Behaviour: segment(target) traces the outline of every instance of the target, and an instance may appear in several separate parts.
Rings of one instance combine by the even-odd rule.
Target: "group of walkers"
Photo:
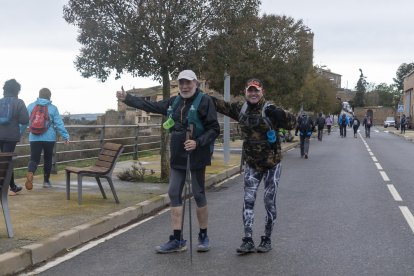
[[[309,154],[310,138],[317,127],[317,135],[318,141],[322,141],[324,129],[326,125],[328,135],[330,135],[332,126],[334,121],[333,116],[330,114],[325,117],[320,112],[314,123],[312,117],[302,111],[300,115],[298,116],[296,129],[295,136],[300,136],[300,152],[301,158],[309,159]],[[361,124],[360,120],[355,116],[347,116],[344,112],[338,116],[337,124],[338,123],[341,138],[345,138],[347,133],[347,126],[353,129],[354,138],[358,138],[357,137],[358,130]],[[370,131],[372,124],[372,119],[370,115],[366,114],[362,122],[365,129],[365,137],[370,139]]]
[[[352,116],[348,116],[344,113],[342,113],[338,118],[338,125],[340,129],[340,137],[342,138],[346,138],[347,126],[351,127],[353,130],[354,138],[358,138],[357,137],[358,130],[361,124],[360,120],[356,116],[350,117]],[[370,138],[370,131],[373,124],[372,119],[372,117],[368,114],[366,114],[363,119],[362,124],[364,126],[365,132],[365,136],[366,138]]]
[[[168,193],[171,207],[171,234],[168,241],[154,248],[157,253],[168,253],[186,250],[186,241],[183,237],[183,199],[182,194],[188,173],[191,174],[191,189],[196,205],[196,212],[199,228],[197,251],[204,252],[210,250],[210,240],[208,234],[208,208],[205,187],[205,167],[211,164],[212,145],[221,131],[217,118],[217,112],[230,117],[239,123],[243,138],[244,190],[242,213],[243,231],[242,244],[235,250],[240,254],[255,252],[268,252],[271,248],[271,237],[277,216],[276,195],[281,175],[281,139],[279,129],[290,131],[295,128],[295,135],[300,135],[300,153],[302,158],[308,159],[310,138],[317,126],[318,132],[318,140],[322,141],[324,127],[327,126],[327,132],[330,136],[333,118],[330,114],[325,118],[321,112],[315,121],[303,111],[298,117],[266,100],[264,86],[261,80],[253,78],[246,82],[244,93],[245,101],[231,103],[205,94],[201,90],[195,73],[189,69],[179,72],[178,79],[179,95],[156,102],[128,94],[124,90],[117,92],[117,98],[129,106],[149,112],[167,116],[167,122],[162,126],[170,132],[170,172]],[[0,146],[2,152],[13,152],[23,133],[29,129],[30,153],[25,185],[28,191],[33,188],[33,177],[39,165],[42,151],[44,155],[44,175],[43,188],[52,188],[49,178],[52,166],[52,156],[58,133],[63,137],[65,144],[69,143],[69,135],[65,128],[57,107],[51,103],[51,91],[46,88],[40,89],[37,100],[26,107],[24,102],[18,98],[21,86],[16,80],[12,79],[5,82],[3,89],[5,95],[0,101]],[[264,205],[266,212],[263,234],[257,249],[253,238],[254,206],[259,185],[262,180],[264,184]],[[355,137],[360,124],[358,117],[350,118],[344,114],[338,117],[341,137],[346,137],[346,129],[348,125],[353,127]],[[373,120],[366,115],[363,121],[366,131],[366,137],[370,137],[370,128]],[[16,185],[13,178],[10,184],[10,192],[15,194],[22,190],[22,186]]]
[[[33,177],[40,163],[41,155],[43,151],[44,164],[43,171],[43,188],[51,188],[50,175],[52,167],[52,161],[53,151],[57,138],[57,132],[62,136],[66,144],[69,142],[69,135],[65,128],[57,107],[51,103],[51,91],[47,88],[40,89],[37,99],[26,107],[25,102],[18,97],[22,86],[14,79],[10,79],[4,83],[3,90],[3,98],[0,99],[0,144],[1,152],[14,152],[17,144],[27,129],[29,130],[30,153],[30,159],[28,165],[25,184],[27,190],[33,190]],[[15,195],[22,190],[22,187],[16,184],[12,174],[9,195]]]

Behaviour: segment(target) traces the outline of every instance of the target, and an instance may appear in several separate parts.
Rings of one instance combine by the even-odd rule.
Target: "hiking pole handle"
[[[194,123],[193,125],[192,123],[188,125],[186,132],[186,141],[188,140],[192,140],[193,136],[194,127]]]

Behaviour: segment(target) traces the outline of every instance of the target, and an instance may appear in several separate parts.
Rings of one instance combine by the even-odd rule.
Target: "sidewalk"
[[[378,129],[393,134],[397,136],[399,136],[406,140],[413,142],[414,140],[414,130],[411,129],[407,130],[406,130],[405,134],[401,134],[401,130],[399,129],[398,131],[396,128],[392,127],[385,128],[381,126],[380,126],[376,128],[378,128]]]
[[[71,200],[66,200],[65,179],[65,174],[62,170],[56,175],[51,176],[52,189],[42,189],[42,176],[35,176],[33,190],[29,191],[25,189],[16,196],[9,196],[9,205],[15,238],[8,238],[3,217],[0,220],[0,275],[5,275],[23,270],[44,261],[122,226],[137,220],[159,209],[166,207],[169,203],[167,192],[168,184],[164,183],[135,183],[122,181],[117,178],[117,173],[131,167],[133,161],[118,162],[113,175],[114,186],[121,204],[116,204],[106,180],[101,181],[108,199],[103,199],[95,180],[96,179],[84,177],[83,186],[82,206],[77,204],[77,186],[76,177],[71,177]],[[224,165],[222,149],[218,146],[213,156],[212,166],[207,167],[206,176],[206,186],[209,187],[239,172],[241,141],[231,142],[231,149],[235,149],[230,156],[230,161],[228,165]],[[139,159],[145,168],[160,171],[158,155]],[[283,152],[296,146],[298,142],[281,144]],[[16,179],[17,184],[24,186],[24,179]]]

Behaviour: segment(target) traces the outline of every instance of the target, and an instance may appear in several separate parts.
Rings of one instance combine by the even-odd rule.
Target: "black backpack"
[[[346,116],[344,113],[341,118],[341,124],[342,126],[346,126]]]
[[[301,116],[300,119],[299,126],[299,130],[304,133],[307,132],[310,126],[310,124],[309,119],[307,115],[303,116]]]
[[[323,117],[319,117],[318,120],[318,126],[319,128],[323,128],[325,124],[325,118]]]

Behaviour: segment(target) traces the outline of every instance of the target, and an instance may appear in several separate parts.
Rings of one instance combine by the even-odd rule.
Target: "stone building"
[[[341,87],[341,79],[342,75],[332,72],[330,71],[332,70],[319,68],[318,67],[317,71],[319,74],[325,77],[332,82],[337,89],[340,89]]]
[[[414,98],[414,70],[405,76],[403,84],[403,96],[404,112],[403,112],[407,117],[412,118],[413,114]]]

